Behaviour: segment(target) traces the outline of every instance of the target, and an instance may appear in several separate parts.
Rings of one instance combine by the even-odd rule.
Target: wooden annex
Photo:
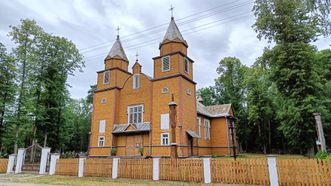
[[[172,17],[164,38],[159,46],[160,54],[154,58],[152,63],[154,71],[152,78],[142,72],[142,67],[137,59],[132,67],[132,71],[128,72],[129,62],[118,36],[104,62],[105,68],[98,72],[97,87],[94,93],[93,104],[92,124],[90,136],[89,151],[89,157],[107,157],[112,155],[121,156],[154,156],[169,157],[172,145],[177,145],[177,153],[179,157],[199,156],[217,154],[229,155],[232,151],[233,142],[228,127],[234,117],[234,112],[231,104],[207,106],[197,100],[196,89],[193,73],[194,61],[189,57],[187,52],[188,44],[181,34],[173,17]],[[174,95],[174,101],[177,105],[176,112],[176,127],[174,132],[177,141],[171,145],[172,131],[169,122],[169,104],[172,95]]]

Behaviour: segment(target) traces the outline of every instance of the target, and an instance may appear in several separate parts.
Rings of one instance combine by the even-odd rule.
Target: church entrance
[[[143,136],[141,135],[127,135],[126,138],[126,156],[140,156],[139,149],[144,146],[142,146]]]

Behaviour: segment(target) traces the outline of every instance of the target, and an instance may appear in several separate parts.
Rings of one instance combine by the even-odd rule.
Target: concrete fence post
[[[113,158],[112,171],[112,179],[117,179],[118,177],[118,170],[119,158]]]
[[[80,157],[79,160],[79,164],[78,177],[83,177],[84,173],[84,163],[86,158],[84,158]]]
[[[18,151],[17,155],[16,164],[15,173],[18,174],[16,173],[20,173],[22,172],[22,168],[25,154],[25,148],[19,148]]]
[[[39,174],[45,174],[46,172],[47,163],[49,158],[50,150],[52,150],[48,147],[43,147],[45,148],[42,148],[41,156],[40,165]]]
[[[153,158],[153,180],[155,181],[159,180],[159,159],[161,158]]]
[[[204,179],[204,183],[211,183],[211,171],[210,162],[210,158],[203,158],[203,163]]]
[[[270,186],[279,186],[278,181],[277,165],[276,156],[274,155],[269,155],[267,156],[268,162],[269,177],[270,181]]]
[[[13,170],[15,164],[16,154],[11,154],[10,156],[9,154],[7,169],[7,173],[6,171],[7,174],[15,172]]]
[[[49,175],[54,175],[56,171],[56,165],[57,161],[60,157],[60,154],[56,153],[52,154],[51,153],[50,167],[49,171]]]

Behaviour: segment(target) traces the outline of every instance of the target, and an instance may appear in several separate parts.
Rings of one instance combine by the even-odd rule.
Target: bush
[[[117,148],[112,148],[111,150],[111,154],[112,156],[116,156],[117,152]]]
[[[212,158],[216,158],[225,157],[225,155],[213,154],[211,156]]]
[[[331,161],[331,153],[328,153],[324,151],[320,151],[316,153],[315,158],[320,159],[326,159]]]

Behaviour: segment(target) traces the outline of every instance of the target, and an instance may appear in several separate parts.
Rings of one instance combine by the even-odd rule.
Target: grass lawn
[[[2,174],[0,177],[0,183],[6,182],[7,183],[17,183],[18,186],[21,183],[28,184],[26,183],[40,184],[61,185],[82,186],[80,185],[89,186],[110,186],[108,185],[117,186],[129,186],[133,185],[138,186],[152,186],[157,185],[162,186],[166,186],[170,185],[175,186],[193,186],[204,185],[232,186],[229,184],[207,184],[187,182],[169,181],[154,181],[150,180],[132,179],[128,179],[120,178],[114,180],[110,178],[100,177],[82,177],[82,178],[70,176],[42,176],[34,174],[22,174],[14,175],[16,174],[6,175]],[[235,186],[241,186],[239,185],[232,185]]]
[[[308,158],[302,155],[294,154],[279,154],[281,155],[276,154],[276,157],[282,159],[297,159],[301,158],[302,160],[302,158],[306,159]],[[263,154],[246,153],[241,153],[239,156],[239,158],[267,158],[267,155]]]

